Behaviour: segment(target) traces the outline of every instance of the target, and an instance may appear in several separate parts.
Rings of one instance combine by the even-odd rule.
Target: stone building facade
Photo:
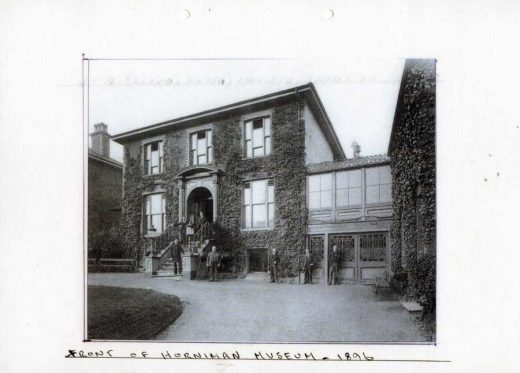
[[[430,307],[434,307],[435,302],[436,226],[436,180],[435,167],[436,163],[435,130],[436,84],[436,60],[406,60],[401,83],[388,152],[391,158],[393,193],[393,217],[391,233],[392,247],[392,267],[396,274],[396,280],[401,281],[408,294],[422,300]]]
[[[311,239],[313,243],[313,255],[318,255],[322,267],[326,269],[328,244],[317,245],[315,236],[331,229],[336,233],[383,231],[388,235],[391,211],[389,201],[368,206],[364,205],[365,168],[376,167],[379,179],[379,166],[389,167],[387,158],[378,159],[373,165],[368,158],[361,157],[351,163],[347,159],[316,90],[312,83],[301,86],[116,135],[112,139],[124,145],[123,226],[128,254],[140,260],[146,253],[146,241],[165,232],[169,226],[177,224],[185,218],[197,227],[200,214],[219,228],[215,243],[227,259],[225,270],[237,276],[266,270],[268,252],[277,247],[280,257],[281,277],[292,278],[298,274],[303,254]],[[336,201],[335,195],[348,193],[348,181],[345,186],[346,171],[357,169],[360,175],[356,203],[333,211],[339,215],[323,222],[316,219],[318,212],[326,213]],[[338,184],[341,190],[320,183],[321,178],[332,180],[332,171],[340,173]],[[384,264],[389,262],[388,247],[384,238]],[[360,278],[347,269],[344,278]],[[377,205],[386,211],[378,212],[371,208]]]

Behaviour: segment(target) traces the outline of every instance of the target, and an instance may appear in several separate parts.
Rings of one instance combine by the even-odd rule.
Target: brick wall
[[[121,211],[122,169],[108,164],[89,156],[88,161],[88,219],[89,249],[91,249],[91,238],[95,235],[99,235],[109,230],[113,227],[117,227],[120,221]]]

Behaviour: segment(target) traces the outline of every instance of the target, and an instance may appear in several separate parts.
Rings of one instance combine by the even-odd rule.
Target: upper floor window
[[[145,234],[152,233],[159,234],[163,232],[166,226],[166,218],[165,197],[165,193],[159,193],[155,194],[152,194],[145,196],[145,220]]]
[[[159,174],[163,172],[164,157],[163,154],[163,141],[155,141],[145,145],[145,159],[144,166],[145,174],[148,175]]]
[[[245,154],[247,158],[258,157],[265,156],[271,154],[271,119],[268,115],[267,117],[257,118],[245,121]]]
[[[336,173],[336,207],[340,208],[343,207],[348,207],[361,205],[361,181],[362,175],[361,170],[352,170],[350,171],[344,171]]]
[[[332,206],[332,173],[316,175],[309,176],[309,209],[330,209]]]
[[[190,164],[193,165],[207,164],[212,163],[213,159],[212,144],[212,130],[205,130],[197,132],[190,134]]]
[[[378,167],[366,168],[366,203],[379,203],[390,202],[392,201],[391,188],[391,175],[390,166],[382,166]]]
[[[272,180],[258,180],[246,183],[244,187],[243,204],[244,228],[270,228],[274,226],[274,184]]]

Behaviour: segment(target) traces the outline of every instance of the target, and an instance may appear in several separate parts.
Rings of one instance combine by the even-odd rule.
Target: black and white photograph
[[[516,286],[520,260],[517,231],[520,226],[520,118],[518,107],[520,80],[520,1],[326,0],[218,0],[0,0],[0,373],[173,372],[481,372],[513,373],[519,371],[517,357],[520,346],[520,298]]]
[[[86,333],[91,340],[157,340],[191,342],[329,342],[436,343],[436,226],[435,151],[436,59],[374,60],[361,63],[287,60],[105,61],[85,58],[86,106],[90,141],[87,168],[88,211],[87,232],[88,275]]]

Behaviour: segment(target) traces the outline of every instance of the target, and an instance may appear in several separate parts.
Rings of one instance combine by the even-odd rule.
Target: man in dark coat
[[[338,270],[340,259],[340,254],[337,250],[337,246],[333,244],[333,250],[330,256],[329,277],[328,283],[329,285],[338,283]]]
[[[276,248],[273,248],[272,251],[271,255],[269,257],[268,268],[269,268],[271,283],[276,283],[278,280],[278,267],[279,257]]]
[[[177,275],[182,275],[182,259],[181,254],[185,253],[184,252],[184,251],[181,244],[179,243],[178,239],[174,239],[174,244],[172,248],[171,253],[174,264],[174,274]]]
[[[208,255],[206,264],[209,272],[210,282],[217,281],[217,274],[219,264],[220,266],[219,259],[219,255],[216,251],[216,246],[212,246],[212,250]]]
[[[310,249],[306,249],[304,259],[304,284],[310,283],[311,285],[312,281],[312,268],[314,264],[310,255],[309,250]]]
[[[183,216],[182,221],[176,224],[176,226],[180,226],[181,243],[184,244],[188,243],[187,242],[186,235],[187,231],[187,227],[188,223],[187,222],[186,217]]]

